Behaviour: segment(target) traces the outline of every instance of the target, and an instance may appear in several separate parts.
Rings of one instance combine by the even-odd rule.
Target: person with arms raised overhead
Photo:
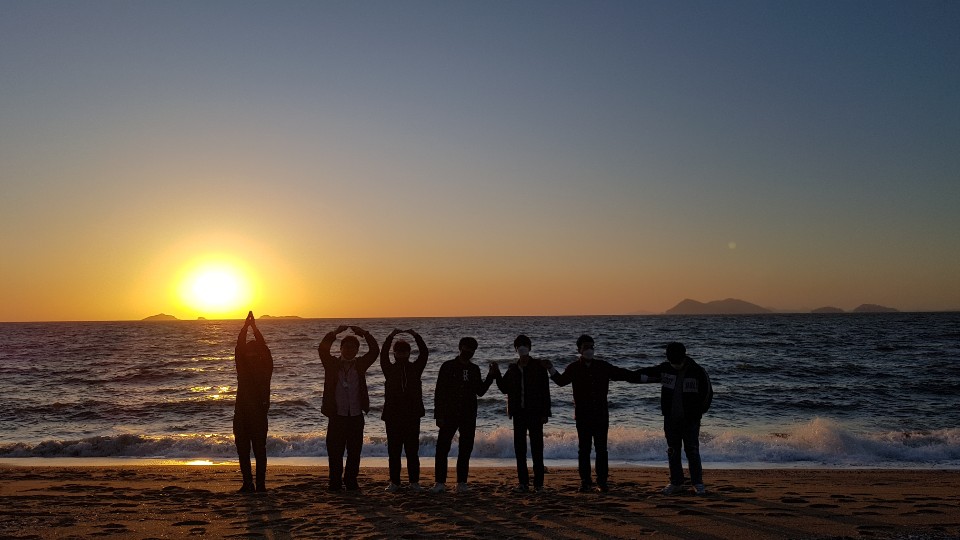
[[[542,491],[544,480],[544,470],[543,455],[544,448],[543,427],[551,415],[549,373],[540,363],[533,361],[530,356],[532,345],[530,338],[525,335],[519,335],[513,343],[518,356],[518,362],[510,364],[503,376],[499,376],[499,368],[495,366],[496,383],[501,392],[507,395],[507,415],[513,420],[514,432],[514,446],[517,463],[518,485],[516,491],[521,493],[529,491],[529,475],[526,458],[527,450],[527,434],[529,434],[534,476],[533,491],[538,492]]]
[[[588,335],[581,335],[576,341],[579,357],[565,369],[563,373],[559,373],[547,359],[541,359],[542,365],[550,371],[551,377],[560,387],[572,383],[575,412],[575,420],[578,437],[578,468],[581,482],[579,492],[588,492],[593,490],[590,456],[592,446],[596,453],[596,490],[603,493],[608,491],[608,459],[607,440],[609,425],[608,391],[610,381],[625,381],[633,383],[640,383],[640,377],[638,373],[613,365],[606,361],[594,358],[594,339]]]
[[[457,464],[457,493],[466,493],[469,489],[467,485],[469,470],[469,462],[475,438],[477,413],[478,409],[477,398],[484,395],[495,378],[492,364],[485,380],[482,378],[480,368],[471,361],[478,347],[476,339],[464,336],[459,343],[459,355],[454,359],[446,361],[441,365],[437,378],[434,403],[434,414],[439,431],[436,444],[435,475],[436,482],[430,493],[441,493],[446,490],[447,458],[455,434],[459,431],[459,444]]]
[[[250,311],[239,334],[235,349],[235,362],[237,373],[237,387],[233,429],[243,481],[240,492],[266,492],[265,476],[267,464],[266,443],[268,428],[268,413],[270,402],[270,386],[273,368],[273,358],[262,334],[257,327],[253,313]],[[250,458],[251,446],[256,460],[256,484],[254,484]],[[253,329],[254,339],[247,341],[248,329]]]
[[[395,329],[385,339],[380,355],[380,365],[385,378],[384,391],[384,404],[382,416],[386,428],[390,482],[386,490],[392,493],[398,491],[401,481],[401,452],[406,451],[408,476],[410,484],[410,491],[419,492],[423,490],[419,484],[420,469],[419,446],[420,422],[425,413],[423,401],[421,376],[427,363],[429,353],[426,344],[421,336],[413,330],[404,330]],[[394,342],[394,337],[404,332],[414,338],[418,351],[417,360],[410,362],[411,346],[407,341],[400,339]],[[394,363],[390,362],[391,344],[394,356]]]
[[[335,492],[345,488],[349,491],[360,490],[357,481],[363,442],[364,416],[370,410],[370,405],[365,372],[379,357],[379,345],[371,334],[358,326],[340,326],[323,338],[318,347],[318,353],[324,369],[324,389],[322,398],[321,413],[328,418],[326,442],[329,470],[329,491]],[[340,343],[340,357],[334,357],[331,353],[331,347],[337,336],[349,329],[356,335],[344,337]],[[363,336],[369,349],[364,356],[357,358],[360,342],[356,336]],[[344,470],[343,458],[345,450],[347,455],[346,466]]]

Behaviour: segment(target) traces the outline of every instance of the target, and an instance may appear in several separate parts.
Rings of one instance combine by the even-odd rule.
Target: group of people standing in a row
[[[697,494],[705,494],[699,450],[700,419],[710,406],[714,392],[706,371],[688,356],[682,343],[673,342],[666,345],[666,363],[631,371],[594,358],[594,339],[584,334],[576,340],[579,357],[561,373],[547,359],[535,360],[530,356],[532,345],[530,338],[522,334],[513,341],[519,359],[501,374],[498,364],[492,361],[486,377],[472,360],[479,343],[472,336],[460,339],[457,357],[440,365],[434,397],[434,416],[438,429],[435,459],[435,483],[430,493],[446,492],[447,458],[455,435],[459,433],[457,465],[457,492],[468,491],[469,462],[474,442],[479,398],[494,384],[507,396],[507,414],[513,420],[518,479],[517,492],[542,491],[544,480],[543,427],[551,415],[550,378],[561,387],[572,383],[578,441],[580,492],[608,490],[607,436],[609,427],[608,394],[610,381],[661,384],[661,402],[671,481],[662,491],[667,495],[683,490],[684,480],[680,451],[682,447],[687,457],[691,481]],[[317,349],[325,373],[321,413],[328,418],[326,441],[329,465],[329,491],[359,490],[358,478],[366,413],[371,409],[365,374],[378,358],[385,380],[382,418],[386,428],[390,482],[387,492],[399,491],[401,483],[401,454],[406,453],[410,492],[425,491],[420,485],[419,439],[421,418],[425,416],[421,378],[429,356],[427,344],[415,330],[392,330],[381,347],[371,333],[357,326],[341,326],[325,335]],[[250,312],[238,337],[235,354],[238,379],[234,431],[243,479],[242,492],[265,492],[267,418],[273,365],[271,353]],[[533,464],[533,484],[531,488],[526,456],[528,436]],[[339,357],[330,353],[334,342],[348,329],[354,333],[339,340]],[[411,361],[412,346],[400,334],[411,336],[419,354]],[[256,459],[256,483],[249,463],[251,446]],[[596,485],[591,474],[591,450],[596,454]],[[359,358],[360,336],[365,340],[369,351]],[[248,328],[253,330],[254,338],[247,342]]]

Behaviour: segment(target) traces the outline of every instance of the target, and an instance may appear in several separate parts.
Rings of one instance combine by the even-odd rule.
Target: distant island
[[[816,314],[825,314],[846,313],[843,309],[835,307],[829,306],[827,307],[823,307],[812,310],[811,309],[811,313]]]
[[[719,315],[742,314],[766,314],[773,313],[772,310],[738,299],[728,298],[728,299],[713,301],[704,303],[690,299],[686,299],[664,313],[670,315]]]
[[[871,304],[862,304],[853,310],[854,313],[898,313],[899,310],[889,307],[879,305]]]
[[[180,319],[172,315],[168,315],[163,313],[158,313],[160,314],[153,315],[142,319],[142,321],[176,321]]]
[[[278,316],[264,315],[263,315],[258,317],[260,319],[302,319],[302,317],[293,315]]]

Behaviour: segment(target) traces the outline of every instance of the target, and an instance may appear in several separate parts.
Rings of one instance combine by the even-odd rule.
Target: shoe
[[[663,488],[662,493],[664,495],[671,495],[679,492],[683,490],[683,486],[676,484],[670,484]]]
[[[389,493],[393,493],[398,492],[400,488],[397,484],[391,483],[384,490]]]
[[[244,483],[241,488],[236,492],[241,493],[252,493],[256,492],[256,490],[253,484],[245,483]]]
[[[343,486],[338,484],[332,484],[328,486],[327,491],[331,493],[337,493],[342,491],[343,490]]]
[[[696,495],[701,496],[706,495],[706,492],[704,484],[697,484],[693,487],[695,488]]]
[[[446,491],[446,487],[444,483],[436,483],[433,487],[429,489],[429,492],[433,494],[438,494],[443,493]]]
[[[529,492],[529,488],[527,484],[521,484],[512,489],[514,493],[525,493]]]
[[[415,493],[420,493],[425,491],[426,490],[422,487],[421,487],[419,483],[415,482],[414,483],[410,483],[409,487],[409,491]]]
[[[534,486],[533,491],[535,493],[542,493],[544,490],[543,486]]]
[[[470,491],[471,491],[471,489],[467,484],[466,482],[459,482],[457,485],[457,493],[466,493]]]
[[[582,483],[577,491],[581,493],[585,493],[592,492],[593,488],[592,484],[584,483]]]
[[[267,489],[264,484],[258,484],[256,487],[256,492],[259,493],[266,493]]]
[[[595,490],[598,493],[605,493],[609,492],[609,488],[607,484],[603,483],[605,484],[598,484]]]

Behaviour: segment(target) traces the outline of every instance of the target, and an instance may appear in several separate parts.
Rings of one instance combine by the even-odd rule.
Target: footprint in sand
[[[194,526],[209,525],[209,521],[197,520],[187,520],[189,521],[184,521],[173,523],[172,526]]]
[[[804,504],[809,502],[808,500],[798,497],[784,497],[779,500],[783,503],[790,504]]]

